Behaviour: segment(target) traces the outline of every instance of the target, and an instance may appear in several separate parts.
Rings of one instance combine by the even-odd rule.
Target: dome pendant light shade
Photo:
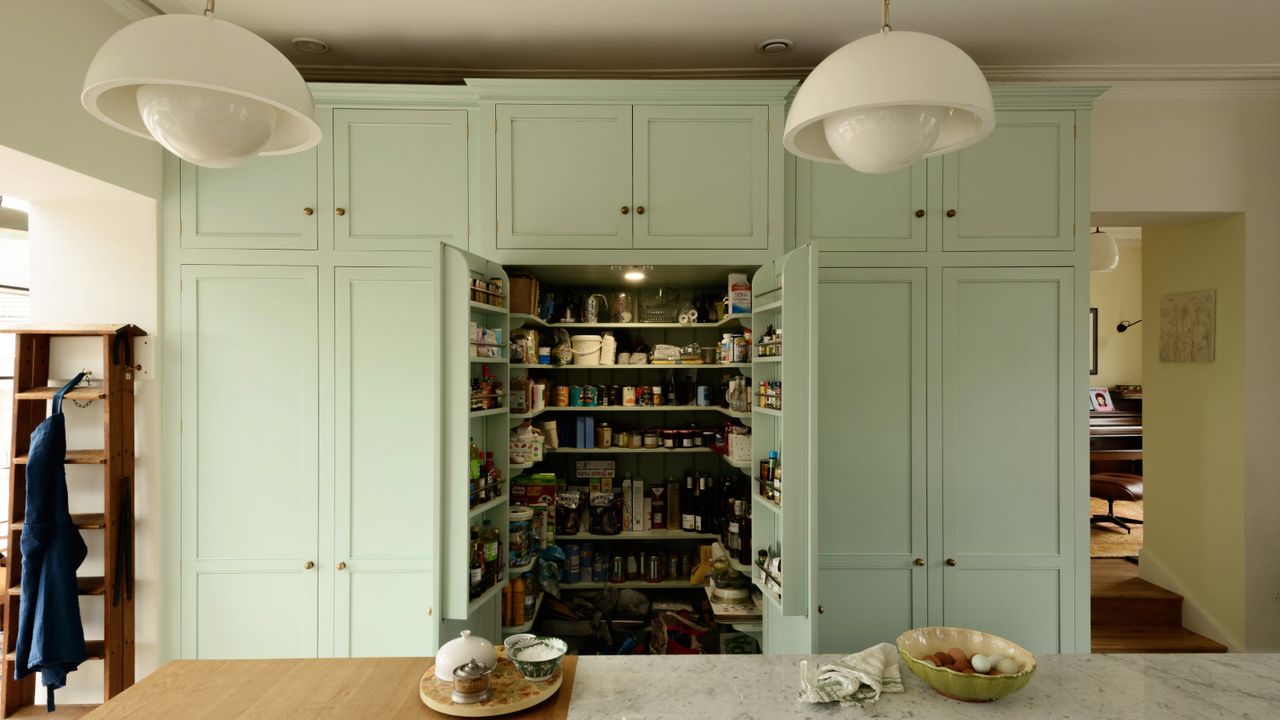
[[[1094,232],[1090,233],[1090,272],[1108,272],[1114,270],[1118,265],[1120,259],[1118,246],[1115,239],[1097,227]]]
[[[991,91],[980,69],[963,51],[947,41],[928,34],[886,30],[857,40],[832,53],[814,69],[797,92],[788,115],[783,141],[787,150],[800,157],[820,162],[845,164],[860,172],[883,173],[905,168],[920,159],[958,150],[984,139],[996,126]]]
[[[315,101],[300,74],[280,52],[250,31],[212,16],[184,15],[161,15],[138,21],[116,32],[99,50],[87,72],[80,102],[91,114],[112,126],[138,136],[155,139],[180,158],[205,167],[222,168],[237,165],[256,155],[280,155],[308,150],[318,144],[323,134],[315,120]]]

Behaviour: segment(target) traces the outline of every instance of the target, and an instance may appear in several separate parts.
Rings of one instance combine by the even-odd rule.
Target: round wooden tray
[[[456,704],[451,699],[452,683],[436,678],[434,663],[425,673],[420,682],[420,697],[428,707],[441,713],[463,717],[494,717],[520,711],[534,706],[548,699],[561,687],[563,676],[562,668],[546,681],[532,682],[525,679],[509,659],[500,657],[491,682],[493,693],[490,699],[480,703],[468,704]]]

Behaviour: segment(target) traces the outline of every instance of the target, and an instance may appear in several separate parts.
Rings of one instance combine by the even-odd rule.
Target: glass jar
[[[656,449],[660,447],[660,440],[658,430],[648,430],[643,433],[643,448],[648,449]]]

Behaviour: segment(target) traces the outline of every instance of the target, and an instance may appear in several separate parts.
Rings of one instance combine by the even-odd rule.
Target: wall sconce
[[[1126,332],[1129,328],[1142,322],[1142,319],[1134,321],[1122,321],[1116,326],[1116,330],[1118,333],[1122,333]]]

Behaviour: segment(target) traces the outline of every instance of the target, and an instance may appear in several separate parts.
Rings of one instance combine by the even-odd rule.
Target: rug
[[[1091,524],[1091,537],[1090,546],[1092,558],[1114,558],[1137,557],[1143,544],[1143,525],[1131,525],[1132,533],[1126,533],[1124,529],[1110,523]],[[1115,506],[1115,514],[1126,518],[1143,519],[1143,502],[1116,501]],[[1107,502],[1091,497],[1091,515],[1106,514]]]

